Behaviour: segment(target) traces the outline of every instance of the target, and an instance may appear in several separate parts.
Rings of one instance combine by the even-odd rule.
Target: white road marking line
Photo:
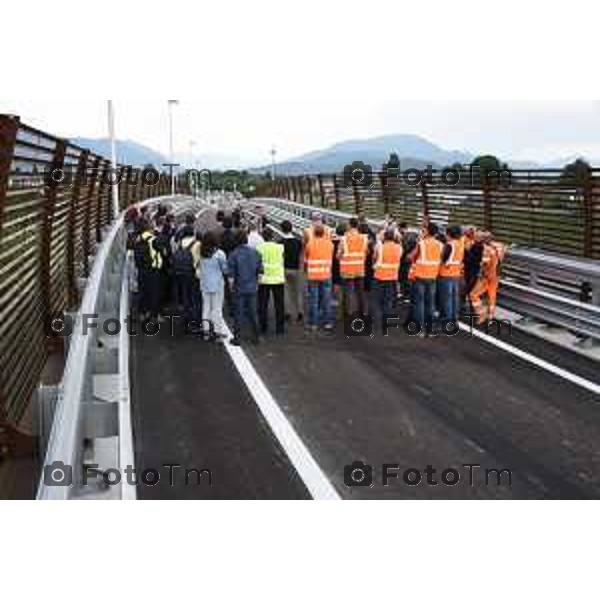
[[[314,459],[288,420],[242,348],[232,346],[226,339],[225,346],[230,357],[267,422],[312,496],[316,500],[341,500],[341,498]],[[226,326],[225,331],[231,339],[231,333]]]
[[[578,386],[583,388],[597,395],[600,395],[600,385],[570,372],[533,355],[529,353],[519,349],[496,338],[483,333],[465,324],[460,323],[460,328],[464,331],[500,349],[539,367]]]

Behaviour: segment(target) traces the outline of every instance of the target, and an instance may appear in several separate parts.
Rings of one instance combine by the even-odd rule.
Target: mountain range
[[[401,160],[402,169],[417,168],[423,169],[429,165],[439,168],[458,163],[464,164],[472,161],[474,157],[471,153],[455,150],[445,150],[420,136],[402,134],[385,136],[362,140],[352,140],[336,144],[326,149],[309,153],[278,165],[278,173],[293,175],[307,173],[323,173],[342,172],[345,166],[359,160],[378,169],[389,159],[390,154],[395,152]],[[255,170],[259,171],[270,170],[269,165]]]
[[[168,157],[156,151],[151,148],[130,140],[118,140],[117,145],[118,163],[139,166],[143,166],[151,164],[157,168],[171,162]],[[205,168],[217,170],[222,169],[244,169],[244,160],[220,154],[208,154],[196,156],[185,155],[176,157],[175,162],[184,165],[198,164]],[[110,139],[75,138],[71,141],[80,147],[87,148],[100,155],[110,157],[111,153]]]
[[[148,147],[130,140],[119,141],[117,143],[117,157],[120,164],[140,166],[151,164],[155,166],[160,166],[170,162],[164,155]],[[71,141],[80,147],[89,149],[96,153],[107,157],[111,157],[111,145],[109,139],[76,138]]]
[[[403,169],[415,168],[423,169],[430,165],[439,169],[458,163],[469,164],[475,159],[475,154],[461,150],[447,150],[420,136],[404,134],[382,136],[369,139],[344,141],[322,150],[314,151],[278,164],[277,171],[280,175],[296,175],[308,173],[329,173],[342,172],[345,166],[360,161],[377,169],[387,162],[391,153],[395,153],[399,156]],[[141,166],[149,164],[160,166],[170,162],[166,156],[146,146],[130,140],[117,141],[118,161],[122,164]],[[216,154],[195,157],[185,156],[176,158],[176,162],[187,165],[195,163],[214,170],[240,169],[247,168],[240,160]],[[110,143],[108,139],[74,138],[73,143],[105,156],[110,157]],[[569,157],[563,160],[555,160],[543,165],[532,161],[507,161],[514,168],[533,169],[542,167],[559,168],[574,161],[577,157]],[[265,165],[247,169],[252,173],[260,174],[271,171],[272,165]],[[598,162],[588,158],[588,162],[594,165]]]

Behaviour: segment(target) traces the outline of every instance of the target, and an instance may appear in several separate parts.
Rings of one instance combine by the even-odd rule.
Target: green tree
[[[386,165],[387,169],[399,169],[401,165],[401,162],[398,154],[394,152],[395,153],[391,153]]]
[[[486,184],[492,186],[506,181],[510,184],[510,170],[508,164],[503,162],[497,157],[493,155],[480,155],[471,164],[473,171],[473,182],[480,185]]]
[[[561,177],[561,181],[566,184],[578,187],[584,187],[592,174],[592,168],[589,163],[580,158],[564,167]]]

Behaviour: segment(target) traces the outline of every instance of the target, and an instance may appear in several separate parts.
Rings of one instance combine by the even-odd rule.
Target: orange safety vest
[[[487,279],[494,279],[498,277],[499,267],[500,263],[504,260],[506,249],[504,245],[497,242],[493,242],[484,245],[484,249],[482,263],[482,276]]]
[[[307,281],[326,281],[332,278],[332,270],[334,249],[334,245],[329,239],[323,238],[313,238],[306,247],[305,254],[305,258],[307,270]]]
[[[416,279],[437,279],[440,269],[442,256],[443,246],[439,241],[431,237],[427,237],[419,243],[420,252],[418,258],[414,264],[413,277]]]
[[[304,233],[305,239],[307,243],[313,241],[314,237],[314,227],[312,226],[307,228]],[[331,228],[325,225],[324,226],[325,233],[324,238],[330,240],[331,240],[333,236],[333,232]]]
[[[451,254],[447,262],[441,265],[439,277],[458,278],[463,275],[464,269],[465,243],[464,238],[457,240],[450,240],[449,243],[452,248]]]
[[[385,241],[379,248],[377,261],[374,266],[375,270],[374,276],[377,281],[397,281],[398,279],[403,251],[401,244],[390,241]]]
[[[367,257],[368,247],[368,236],[359,233],[355,230],[351,230],[345,234],[340,243],[342,251],[340,262],[340,273],[343,278],[359,278],[365,276],[365,265]]]

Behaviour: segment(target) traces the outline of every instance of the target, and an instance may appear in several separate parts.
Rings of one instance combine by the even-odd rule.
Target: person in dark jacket
[[[346,312],[346,308],[344,305],[344,295],[342,292],[343,279],[342,281],[339,254],[339,248],[342,240],[347,231],[347,224],[343,223],[337,226],[335,234],[332,238],[334,250],[332,269],[332,278],[334,305],[337,305],[337,315],[339,319],[343,319]]]
[[[403,302],[410,303],[410,299],[411,283],[409,279],[409,276],[412,264],[410,258],[410,256],[417,246],[418,240],[418,235],[415,231],[410,231],[407,223],[400,223],[399,228],[402,242],[403,252],[400,271],[400,286]]]
[[[291,312],[286,316],[286,320],[290,321],[292,317],[296,318],[298,323],[302,323],[304,316],[304,282],[302,264],[302,254],[303,250],[302,241],[293,234],[293,225],[288,219],[281,224],[281,229],[283,233],[284,256],[286,280],[285,297],[285,305],[290,308]]]
[[[375,248],[377,240],[376,235],[371,229],[367,222],[363,220],[358,229],[359,233],[368,236],[369,241],[369,245],[367,253],[364,288],[365,292],[370,292],[373,286],[374,272],[374,266],[373,261]]]
[[[228,257],[236,246],[239,236],[234,227],[234,221],[232,217],[224,217],[222,224],[223,229],[220,236],[219,243],[220,248],[226,255]]]
[[[241,346],[243,324],[246,320],[250,325],[252,334],[252,342],[257,345],[259,341],[259,331],[257,317],[257,298],[259,286],[259,278],[263,271],[263,266],[260,254],[253,248],[248,245],[248,234],[243,230],[239,235],[239,244],[231,254],[228,260],[228,271],[232,281],[232,290],[234,301],[234,337],[231,343],[235,346]]]
[[[465,230],[465,246],[464,269],[464,274],[465,286],[463,295],[464,301],[463,307],[468,308],[473,314],[473,308],[470,301],[470,295],[479,278],[484,250],[484,244],[480,236],[478,236],[475,227],[467,227]]]

